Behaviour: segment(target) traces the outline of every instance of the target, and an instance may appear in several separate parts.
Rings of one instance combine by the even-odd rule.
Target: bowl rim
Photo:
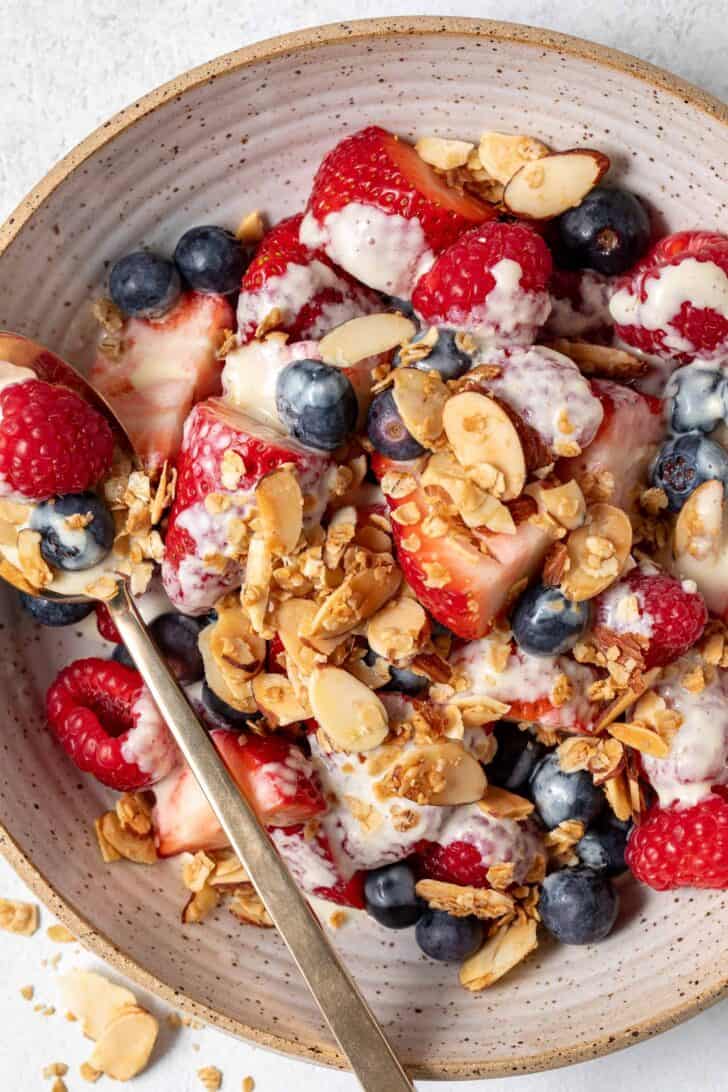
[[[480,37],[492,42],[516,43],[573,56],[628,74],[681,99],[686,104],[705,113],[728,128],[728,106],[708,92],[663,69],[614,48],[544,28],[509,22],[456,16],[402,16],[355,20],[318,25],[268,38],[220,56],[184,72],[139,98],[104,122],[59,160],[20,202],[0,226],[0,257],[53,192],[95,152],[107,145],[142,117],[148,116],[171,99],[226,74],[289,53],[348,42],[387,37],[434,35]],[[283,1054],[346,1070],[347,1064],[340,1051],[325,1041],[309,1045],[244,1024],[190,998],[151,973],[116,946],[112,939],[86,921],[80,908],[61,897],[15,841],[7,828],[0,822],[0,852],[42,903],[63,922],[86,948],[141,987],[168,1004],[227,1032]],[[540,1050],[520,1060],[508,1058],[430,1063],[425,1057],[407,1064],[414,1078],[460,1080],[538,1072],[606,1055],[659,1033],[697,1014],[728,994],[728,973],[675,1007],[656,1013],[638,1026],[559,1050]]]

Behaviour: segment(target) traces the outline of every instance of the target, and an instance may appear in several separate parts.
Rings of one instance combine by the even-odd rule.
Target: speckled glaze
[[[615,173],[648,200],[666,227],[727,227],[725,192],[728,111],[722,104],[667,74],[619,53],[557,34],[509,24],[459,19],[401,18],[330,26],[288,35],[218,59],[153,92],[97,130],[46,177],[0,229],[0,326],[30,334],[77,362],[88,361],[92,326],[89,301],[99,294],[109,262],[140,242],[168,248],[193,223],[216,221],[233,226],[254,206],[276,217],[302,208],[313,169],[338,135],[375,121],[409,137],[427,133],[475,138],[483,128],[533,132],[558,148],[592,144],[611,155]],[[202,927],[180,927],[183,893],[174,861],[154,868],[100,862],[91,822],[109,801],[104,789],[79,774],[51,743],[42,725],[43,692],[54,671],[72,657],[99,651],[92,620],[64,631],[36,630],[19,615],[11,592],[0,593],[0,707],[3,717],[0,811],[6,829],[0,840],[9,859],[42,898],[90,948],[166,1000],[231,1031],[285,1052],[336,1065],[341,1062],[286,952],[274,933],[241,926],[226,914]],[[403,1058],[418,1076],[449,1079],[508,1074],[561,1065],[617,1049],[682,1020],[721,996],[728,983],[728,894],[691,891],[657,896],[626,883],[619,930],[597,948],[567,948],[544,943],[527,963],[489,991],[473,996],[458,988],[455,970],[424,962],[409,934],[388,934],[363,916],[353,915],[335,938]]]

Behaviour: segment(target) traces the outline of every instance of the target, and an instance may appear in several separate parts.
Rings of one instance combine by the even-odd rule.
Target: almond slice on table
[[[429,372],[415,368],[402,367],[394,370],[392,392],[395,404],[405,426],[410,433],[424,448],[433,449],[437,447],[443,432],[443,410],[451,396],[448,388],[436,371]]]
[[[497,981],[537,948],[537,922],[531,918],[517,920],[511,924],[503,924],[477,953],[463,963],[460,973],[460,982],[466,989],[475,992],[488,987]]]
[[[525,164],[511,178],[506,186],[503,201],[509,211],[520,217],[538,220],[550,219],[578,205],[609,169],[610,159],[601,152],[590,149],[573,149],[560,153],[554,153]]]
[[[423,137],[415,143],[415,150],[423,161],[442,171],[453,170],[466,164],[470,155],[474,148],[472,143],[460,140],[435,137]]]
[[[84,1035],[94,1040],[98,1040],[107,1026],[127,1007],[137,1005],[137,1000],[131,991],[124,987],[115,985],[100,974],[79,970],[74,970],[63,976],[60,981],[62,1001],[65,1009],[70,1012],[80,1021]]]
[[[550,154],[550,149],[540,141],[532,137],[520,134],[510,134],[493,131],[488,131],[481,136],[478,148],[478,159],[483,169],[494,179],[503,185],[507,184],[516,172],[527,163],[540,159]]]
[[[134,1004],[126,1007],[107,1026],[98,1040],[89,1062],[91,1067],[116,1080],[127,1081],[141,1073],[146,1067],[157,1039],[159,1028],[157,1020],[148,1012]]]
[[[253,681],[253,694],[259,709],[269,724],[274,728],[291,724],[306,719],[310,714],[310,710],[300,702],[292,684],[286,676],[279,673],[260,673]]]
[[[523,450],[516,428],[508,416],[495,401],[482,394],[470,390],[449,398],[443,412],[443,422],[445,433],[458,461],[467,470],[480,468],[485,463],[503,475],[504,487],[496,493],[499,500],[510,500],[520,495],[526,480],[526,468]],[[482,474],[478,474],[478,481],[482,486]]]
[[[295,474],[290,467],[282,467],[265,476],[256,487],[255,494],[262,533],[273,555],[284,556],[293,552],[301,534],[303,523],[303,499],[300,487]]]
[[[400,314],[388,313],[379,313],[354,318],[342,324],[324,336],[318,345],[322,360],[329,364],[342,367],[353,365],[365,359],[387,352],[412,339],[416,332],[416,326],[411,320]]]
[[[390,601],[370,619],[367,628],[367,638],[370,648],[378,655],[389,661],[395,661],[411,657],[419,648],[427,636],[429,629],[425,609],[411,596],[404,596],[394,601]]]
[[[389,789],[393,794],[423,805],[444,806],[473,803],[481,798],[486,788],[487,780],[481,765],[467,749],[457,740],[444,740],[414,748],[394,768],[386,778],[382,790]]]
[[[39,916],[38,907],[34,904],[16,900],[0,899],[0,928],[4,931],[27,937],[34,936],[39,926]]]
[[[104,860],[108,862],[117,859],[123,859],[139,864],[154,864],[158,860],[154,835],[151,830],[143,836],[124,826],[120,821],[116,811],[108,811],[95,821],[95,828],[100,849]]]
[[[327,666],[313,670],[309,684],[309,698],[313,714],[333,748],[340,751],[354,753],[371,750],[383,742],[389,731],[388,716],[385,708],[377,695],[360,681],[343,669]]]
[[[571,532],[565,543],[568,555],[568,562],[561,584],[561,590],[566,597],[578,602],[593,598],[612,584],[619,576],[628,558],[632,544],[632,528],[629,518],[623,510],[607,504],[595,504],[588,508],[584,524]]]

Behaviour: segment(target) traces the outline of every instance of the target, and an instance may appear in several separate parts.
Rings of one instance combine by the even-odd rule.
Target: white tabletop
[[[144,92],[190,66],[250,42],[310,24],[352,17],[416,13],[472,15],[543,25],[616,46],[670,69],[728,99],[727,36],[720,19],[720,3],[687,3],[683,0],[610,0],[562,0],[560,6],[540,0],[458,0],[266,0],[40,0],[2,0],[0,19],[0,220],[53,163],[102,120]],[[89,1056],[89,1043],[59,1014],[45,1016],[34,1011],[35,1002],[56,1005],[56,970],[42,962],[62,952],[59,970],[94,963],[77,945],[54,946],[44,935],[52,919],[44,911],[42,932],[32,940],[0,934],[0,1086],[3,1090],[51,1088],[41,1078],[42,1067],[58,1060],[71,1066],[66,1081],[70,1092],[90,1087],[78,1075],[78,1065]],[[469,1090],[520,1092],[628,1092],[648,1086],[663,1092],[716,1092],[727,1087],[728,1041],[725,1031],[728,1008],[725,1002],[676,1030],[614,1056],[548,1074],[463,1084]],[[217,1065],[224,1074],[223,1092],[239,1092],[243,1076],[253,1075],[258,1092],[272,1092],[295,1084],[297,1092],[355,1092],[354,1079],[273,1055],[208,1030],[184,1028],[173,1032],[165,1023],[153,1066],[133,1084],[138,1092],[190,1092],[203,1089],[195,1072],[205,1065]],[[6,864],[0,862],[0,897],[24,897],[24,887]],[[36,989],[34,1002],[23,1001],[18,990],[31,983]],[[149,998],[148,1006],[160,1014],[162,1008]]]

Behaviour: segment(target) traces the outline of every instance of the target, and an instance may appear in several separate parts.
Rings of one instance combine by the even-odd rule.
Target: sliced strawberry
[[[494,620],[507,605],[513,586],[524,577],[530,578],[539,568],[551,542],[546,533],[526,520],[518,525],[515,534],[478,533],[478,537],[463,530],[430,538],[421,525],[428,513],[428,501],[423,489],[418,483],[410,493],[402,497],[385,496],[391,511],[410,501],[418,506],[422,517],[415,523],[404,526],[396,521],[392,524],[399,564],[405,577],[420,601],[435,618],[459,636],[468,639],[480,637],[489,631]],[[409,469],[408,464],[395,464],[376,454],[371,464],[380,481],[388,469]],[[487,549],[487,555],[478,548],[479,538]],[[415,549],[407,547],[407,540],[416,543]]]
[[[564,482],[574,477],[582,488],[588,500],[603,501],[628,510],[633,509],[640,490],[647,486],[647,469],[658,444],[664,435],[663,406],[662,400],[639,392],[608,380],[593,380],[590,387],[602,404],[604,416],[594,439],[579,456],[559,459],[556,469],[558,475]]]
[[[323,829],[312,824],[309,828],[299,825],[284,829],[279,827],[270,831],[272,841],[287,864],[298,884],[305,892],[338,904],[360,909],[364,909],[363,872],[350,870],[344,861],[339,862],[334,855],[330,842]]]
[[[216,353],[224,337],[224,331],[234,326],[235,318],[230,304],[224,297],[187,292],[183,294],[173,308],[160,319],[128,319],[120,331],[121,349],[117,356],[99,351],[91,369],[90,381],[110,403],[121,420],[136,450],[148,468],[153,469],[175,456],[179,448],[184,421],[195,402],[219,392],[222,363],[217,360]]]
[[[95,606],[96,621],[99,634],[105,640],[117,644],[121,643],[121,637],[106,605],[99,601]]]
[[[316,173],[300,236],[310,247],[323,247],[330,259],[366,285],[395,296],[408,297],[419,270],[471,225],[496,216],[495,206],[487,206],[474,197],[454,189],[417,155],[413,147],[378,126],[370,126],[342,140],[326,155]]]

